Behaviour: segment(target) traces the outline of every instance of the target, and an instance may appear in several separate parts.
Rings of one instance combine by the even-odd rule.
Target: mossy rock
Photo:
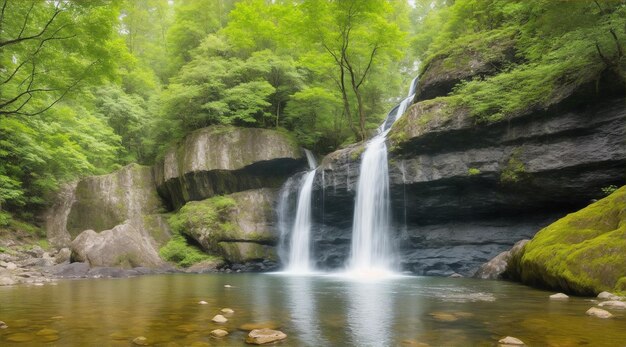
[[[276,190],[270,189],[256,189],[223,196],[217,196],[201,201],[193,201],[188,203],[168,219],[173,231],[196,241],[204,251],[213,254],[222,254],[224,249],[217,244],[224,241],[229,242],[236,241],[253,242],[267,244],[276,244],[277,237],[272,226],[274,222],[274,213],[272,208],[276,197]]]
[[[619,189],[609,196],[592,204],[578,212],[570,214],[538,232],[518,256],[510,262],[507,271],[510,276],[530,285],[539,286],[581,295],[595,295],[602,291],[626,293],[626,186]]]

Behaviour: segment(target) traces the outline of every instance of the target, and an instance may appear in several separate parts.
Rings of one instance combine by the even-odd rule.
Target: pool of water
[[[375,280],[366,280],[334,276],[289,276],[277,274],[219,274],[197,275],[176,274],[121,279],[75,280],[58,281],[55,285],[0,287],[0,319],[10,327],[0,330],[0,346],[50,345],[55,346],[128,346],[136,336],[145,336],[152,346],[243,346],[246,333],[237,329],[248,322],[276,325],[289,336],[280,346],[494,346],[500,338],[509,335],[519,338],[531,346],[626,346],[626,312],[614,310],[615,318],[606,320],[586,316],[585,311],[597,303],[588,298],[572,298],[566,301],[549,301],[550,293],[507,282],[427,277],[398,277]],[[226,306],[236,311],[225,324],[213,323],[210,319]],[[222,327],[231,333],[221,340],[210,337],[210,330]],[[197,304],[202,300],[209,304]]]

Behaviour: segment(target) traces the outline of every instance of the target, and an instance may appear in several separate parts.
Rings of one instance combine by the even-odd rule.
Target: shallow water
[[[0,319],[8,324],[9,329],[0,329],[0,346],[50,345],[54,346],[129,346],[133,338],[144,335],[153,346],[244,346],[245,333],[236,329],[244,323],[273,321],[288,337],[280,346],[414,346],[424,343],[434,346],[494,346],[500,338],[508,335],[518,337],[530,346],[626,346],[626,312],[614,310],[615,318],[606,320],[586,316],[585,311],[596,304],[588,298],[578,298],[557,302],[548,300],[549,293],[506,282],[426,277],[399,277],[375,281],[367,281],[335,276],[288,276],[276,274],[224,274],[192,275],[178,274],[120,279],[78,280],[59,281],[56,285],[0,287]],[[210,319],[225,307],[233,308],[235,312],[226,324],[215,324]],[[209,331],[221,327],[232,333],[223,339],[210,338]],[[19,338],[29,341],[19,343],[10,341]],[[203,299],[208,305],[198,304]]]

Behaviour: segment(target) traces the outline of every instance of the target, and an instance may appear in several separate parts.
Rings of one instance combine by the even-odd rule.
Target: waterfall
[[[372,139],[368,144],[361,161],[360,172],[357,188],[356,202],[353,221],[353,235],[351,249],[350,269],[357,272],[368,271],[390,271],[394,262],[391,241],[389,237],[390,225],[389,179],[388,174],[386,139],[384,131]]]
[[[283,252],[286,259],[286,268],[287,272],[298,273],[304,273],[311,272],[315,266],[312,265],[310,250],[311,246],[310,237],[311,230],[312,194],[314,180],[317,166],[314,155],[310,151],[305,149],[305,152],[310,169],[303,177],[300,181],[295,218],[291,228],[286,228],[289,224],[288,215],[290,214],[288,210],[290,192],[292,183],[288,181],[281,191],[279,205],[279,218],[281,230],[281,242],[285,247],[287,237],[290,237],[288,252]]]
[[[362,156],[357,186],[356,201],[353,219],[353,227],[349,271],[360,273],[385,273],[392,272],[397,262],[395,248],[391,238],[391,214],[386,140],[386,136],[394,122],[403,115],[414,96],[417,81],[417,77],[411,83],[408,96],[389,112],[385,120],[378,129],[378,134],[368,142]]]

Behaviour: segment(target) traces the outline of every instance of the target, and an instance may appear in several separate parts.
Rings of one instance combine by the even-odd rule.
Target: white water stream
[[[315,169],[317,165],[314,157],[312,153],[305,149],[305,151],[310,170],[305,174],[303,183],[300,187],[298,195],[298,200],[295,220],[292,228],[288,259],[286,271],[292,273],[308,273],[313,271],[314,267],[311,260],[311,211],[312,189],[316,171]]]

